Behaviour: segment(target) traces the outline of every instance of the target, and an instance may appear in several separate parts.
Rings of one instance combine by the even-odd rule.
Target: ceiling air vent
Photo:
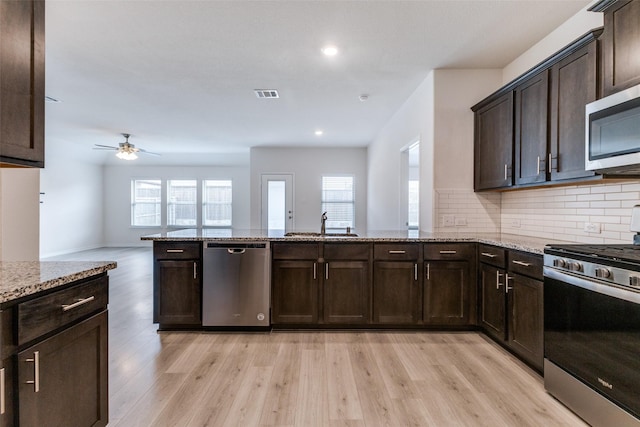
[[[269,89],[255,89],[254,92],[255,93],[257,98],[262,98],[266,99],[271,98],[279,98],[279,95],[277,90]]]

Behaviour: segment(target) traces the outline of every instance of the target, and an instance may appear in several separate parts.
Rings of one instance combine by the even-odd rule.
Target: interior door
[[[261,188],[262,188],[261,205],[261,222],[263,230],[282,230],[285,232],[294,230],[293,193],[293,174],[263,174]]]

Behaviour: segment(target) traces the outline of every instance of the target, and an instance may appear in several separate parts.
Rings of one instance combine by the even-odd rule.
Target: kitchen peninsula
[[[6,262],[0,262],[0,386],[0,426],[77,425],[105,426],[108,421],[108,338],[107,327],[108,281],[107,271],[116,268],[116,262]]]
[[[473,233],[428,233],[416,231],[370,231],[353,236],[300,233],[289,238],[281,231],[185,229],[141,237],[154,242],[154,318],[160,329],[207,329],[202,322],[203,311],[208,309],[203,303],[203,277],[218,277],[203,256],[203,246],[224,244],[230,245],[249,242],[267,242],[270,249],[271,270],[264,282],[270,294],[270,327],[276,329],[343,329],[364,328],[450,330],[481,330],[540,371],[543,357],[542,330],[543,309],[542,254],[548,241],[520,236]]]

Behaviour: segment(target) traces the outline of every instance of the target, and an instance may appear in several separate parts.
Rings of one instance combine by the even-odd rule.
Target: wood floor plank
[[[358,391],[353,374],[351,361],[349,355],[349,349],[348,344],[343,344],[327,343],[326,348],[327,370],[327,384],[329,415],[329,420],[364,420],[358,395]]]
[[[303,427],[317,425],[327,425],[329,421],[327,376],[326,369],[326,359],[324,350],[303,349],[301,353],[300,380],[298,391],[295,426]]]
[[[286,343],[280,343],[275,340],[279,347],[279,351],[276,361],[271,379],[267,387],[268,391],[265,402],[263,407],[260,425],[269,426],[293,426],[295,423],[299,384],[299,375],[301,367],[301,349],[299,345]]]

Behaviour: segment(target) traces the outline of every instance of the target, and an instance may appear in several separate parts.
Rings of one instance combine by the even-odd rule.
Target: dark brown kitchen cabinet
[[[373,288],[373,322],[377,324],[402,325],[413,325],[418,323],[421,317],[420,282],[421,272],[420,244],[397,244],[375,243],[374,247]]]
[[[640,51],[640,0],[604,0],[592,6],[590,10],[598,12],[604,12],[604,31],[602,35],[603,73],[603,96],[607,96],[636,85],[640,83],[640,62],[637,58]]]
[[[509,187],[513,185],[513,136],[514,116],[513,93],[510,91],[476,110],[475,109],[474,130],[474,191]]]
[[[315,243],[272,243],[272,291],[271,300],[272,306],[271,323],[275,325],[282,324],[317,324],[318,320],[320,275],[322,274],[318,261],[319,257],[319,245]]]
[[[548,116],[548,71],[545,70],[517,85],[515,91],[515,181],[517,185],[542,182],[546,181],[546,166],[548,141],[547,140]]]
[[[44,138],[45,58],[45,2],[38,0],[0,0],[0,76],[0,165],[4,163],[37,167],[44,167]]]
[[[475,301],[476,297],[475,286],[476,277],[475,244],[426,244],[424,250],[423,322],[430,325],[457,326],[475,323]]]
[[[323,302],[323,322],[334,324],[365,324],[369,322],[370,290],[370,245],[366,243],[324,243],[324,261],[323,266],[324,272],[322,284]]]
[[[550,121],[549,125],[550,137],[550,161],[549,168],[551,181],[588,177],[595,176],[594,171],[585,171],[585,105],[597,99],[597,75],[598,59],[597,42],[594,38],[588,44],[552,66],[550,73],[551,86],[550,99]]]
[[[478,250],[480,263],[479,272],[480,303],[479,319],[480,325],[487,334],[512,351],[532,366],[541,371],[543,363],[543,302],[542,257],[539,255],[480,244]]]
[[[167,242],[155,241],[154,246],[154,323],[159,323],[161,329],[175,327],[201,325],[202,287],[201,275],[202,243],[198,242]]]
[[[55,426],[106,426],[108,421],[108,390],[107,311],[96,315],[18,353],[17,363],[18,375],[19,425],[23,427],[50,425]]]
[[[0,386],[2,387],[0,390],[0,427],[12,427],[14,424],[14,398],[13,381],[12,379],[14,375],[13,362],[12,358],[6,358],[0,361]]]

